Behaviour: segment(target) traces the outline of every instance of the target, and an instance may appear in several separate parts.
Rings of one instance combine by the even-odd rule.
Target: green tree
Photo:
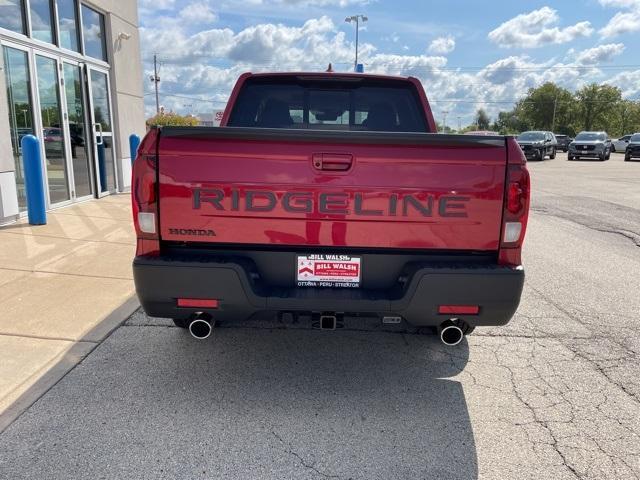
[[[552,82],[548,82],[536,88],[530,88],[525,98],[518,102],[516,108],[519,112],[519,116],[528,126],[527,128],[533,130],[542,130],[555,131],[559,133],[572,133],[567,131],[572,117],[572,112],[575,107],[575,101],[572,94],[568,90],[558,86]]]
[[[524,120],[520,109],[517,107],[512,110],[507,112],[499,112],[498,116],[491,129],[504,135],[509,134],[516,134],[528,129],[528,125]]]
[[[484,109],[481,108],[477,110],[476,115],[476,122],[478,130],[489,130],[490,126],[490,119],[488,115]]]
[[[161,113],[149,118],[146,122],[148,126],[195,126],[199,124],[199,120],[195,117],[190,115],[186,116],[180,115],[176,113],[170,112],[168,113]]]
[[[609,127],[608,133],[612,136],[619,137],[623,135],[640,131],[640,102],[627,100],[622,100],[613,108],[611,113],[612,117],[612,121]]]
[[[603,130],[608,131],[615,126],[616,121],[615,117],[622,99],[620,88],[604,84],[600,85],[592,83],[577,91],[575,96],[576,100],[579,105],[579,113],[576,124],[583,130]]]

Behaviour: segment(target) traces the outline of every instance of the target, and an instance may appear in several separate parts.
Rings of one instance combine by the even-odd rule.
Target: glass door
[[[97,197],[115,192],[117,188],[114,152],[114,141],[112,121],[109,81],[107,71],[87,66],[87,78],[90,107],[91,135],[95,160],[94,164],[97,175]]]
[[[94,191],[92,179],[92,165],[90,149],[91,135],[86,134],[92,130],[88,127],[85,88],[82,79],[83,72],[79,63],[64,61],[63,66],[64,90],[66,113],[66,126],[65,133],[67,141],[67,155],[71,160],[72,198],[80,199],[91,196]]]
[[[31,75],[28,51],[15,47],[2,44],[1,48],[4,61],[4,72],[6,85],[9,116],[9,128],[15,168],[15,177],[19,209],[20,213],[26,210],[26,196],[24,184],[24,173],[21,146],[21,140],[26,135],[35,133],[33,118],[33,107],[31,91]]]
[[[50,206],[71,200],[71,195],[67,157],[65,142],[59,75],[59,64],[58,59],[36,53],[35,57],[38,101],[41,124],[41,137],[43,149]]]

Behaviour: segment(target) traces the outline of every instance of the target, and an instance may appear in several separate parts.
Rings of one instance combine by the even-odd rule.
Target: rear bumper
[[[524,282],[524,269],[514,267],[449,265],[445,267],[420,264],[412,265],[404,284],[387,290],[292,288],[272,288],[262,284],[253,272],[250,264],[242,259],[212,260],[202,259],[197,261],[141,256],[134,259],[133,271],[137,294],[144,310],[149,316],[183,319],[188,318],[197,311],[209,312],[215,320],[243,320],[260,311],[330,311],[350,313],[367,313],[400,316],[414,326],[436,326],[450,317],[462,318],[472,325],[504,325],[510,320],[518,307]],[[441,305],[476,305],[480,306],[478,315],[440,315],[437,308]],[[218,299],[218,309],[194,308],[181,308],[177,306],[177,298],[204,299]]]

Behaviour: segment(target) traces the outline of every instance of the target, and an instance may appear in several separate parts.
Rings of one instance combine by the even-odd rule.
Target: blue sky
[[[337,70],[351,70],[354,54],[355,26],[344,21],[348,15],[365,14],[370,20],[360,28],[360,57],[366,71],[416,76],[421,79],[431,100],[435,116],[441,119],[448,110],[448,124],[471,123],[476,108],[483,107],[492,115],[507,109],[531,87],[552,80],[574,91],[589,82],[606,82],[621,87],[625,98],[640,100],[640,0],[565,0],[561,2],[529,1],[498,1],[486,2],[455,0],[442,1],[330,0],[139,0],[147,112],[152,113],[155,108],[151,82],[147,81],[152,69],[152,55],[157,52],[162,63],[160,89],[162,106],[181,113],[208,113],[221,109],[237,76],[243,71],[322,70],[331,61]]]

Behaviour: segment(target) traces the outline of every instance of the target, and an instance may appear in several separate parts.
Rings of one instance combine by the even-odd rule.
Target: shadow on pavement
[[[181,329],[162,326],[124,326],[117,331],[0,436],[4,468],[11,478],[157,477],[178,478],[376,478],[475,479],[478,474],[475,444],[462,386],[449,378],[460,372],[469,360],[466,340],[456,348],[445,348],[432,336],[371,332],[323,332],[306,330],[216,329],[210,341],[197,342]]]

